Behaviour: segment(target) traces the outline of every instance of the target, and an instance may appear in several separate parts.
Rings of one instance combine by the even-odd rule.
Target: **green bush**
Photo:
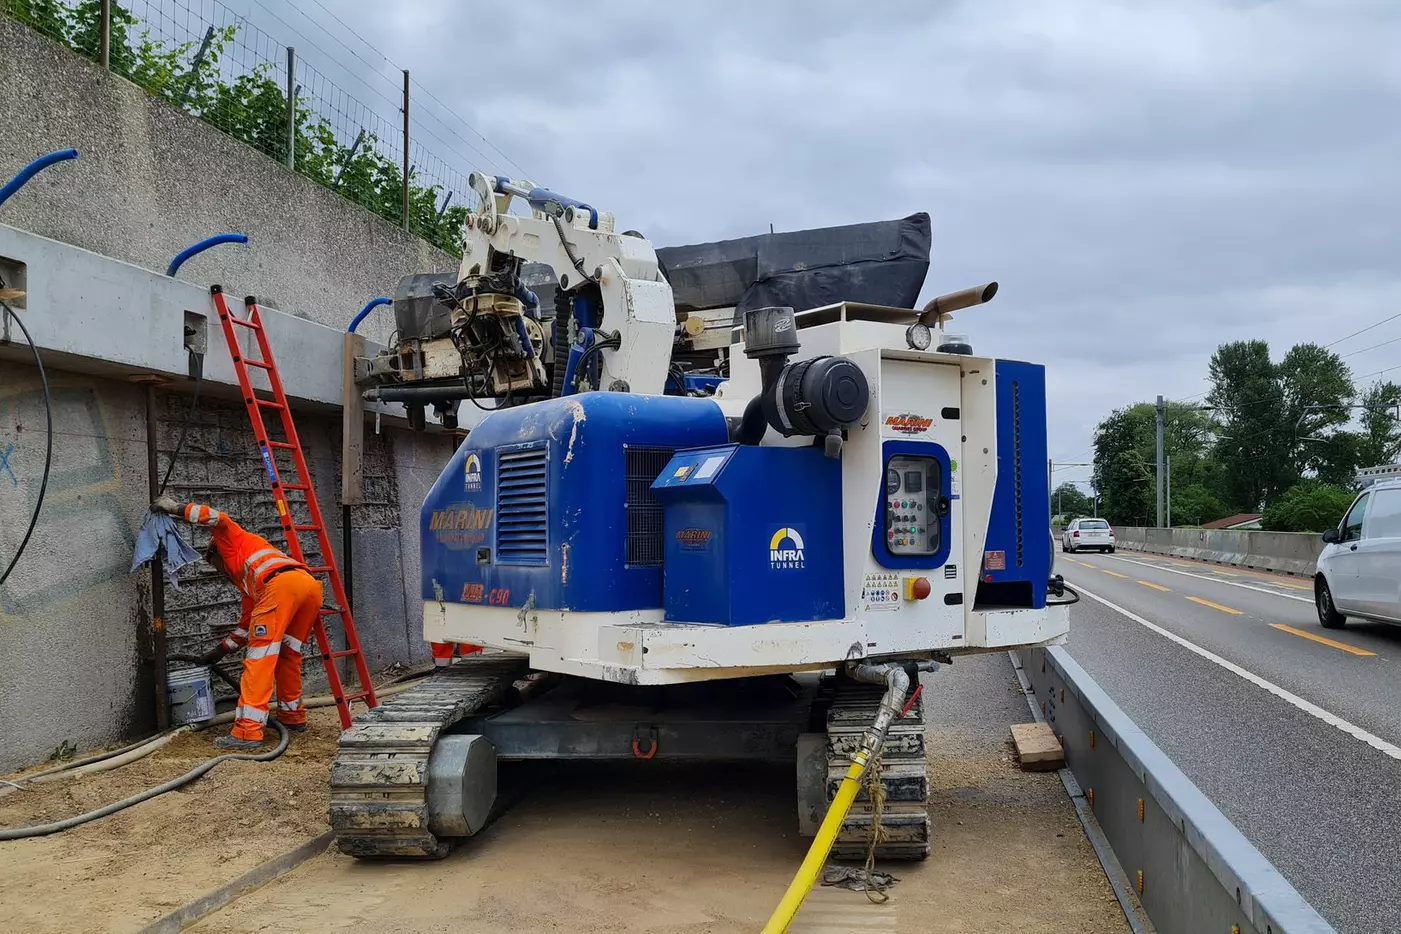
[[[1291,487],[1280,497],[1266,508],[1262,518],[1262,528],[1270,531],[1321,532],[1338,524],[1356,496],[1354,492],[1341,487],[1305,480]]]
[[[151,35],[131,12],[113,2],[109,59],[112,71],[156,96],[277,160],[285,162],[288,142],[287,101],[283,88],[271,77],[272,63],[264,63],[228,82],[220,76],[217,64],[238,33],[235,25],[216,30],[203,57],[195,64],[199,44],[191,42],[172,46]],[[295,170],[398,225],[403,213],[402,166],[377,150],[378,138],[367,132],[357,141],[342,142],[324,118],[314,116],[299,97],[295,110]],[[90,59],[97,60],[101,0],[82,0],[74,6],[55,0],[0,0],[0,10]],[[410,231],[455,256],[461,256],[460,231],[468,213],[466,206],[450,206],[439,216],[440,187],[414,185],[410,177]]]

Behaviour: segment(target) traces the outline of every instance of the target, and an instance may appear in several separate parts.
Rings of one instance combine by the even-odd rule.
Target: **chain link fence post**
[[[100,7],[99,34],[99,60],[101,68],[105,71],[110,71],[111,66],[110,59],[111,29],[111,0],[101,0]]]
[[[296,105],[297,91],[295,83],[295,49],[288,45],[287,50],[287,138],[286,167],[295,170],[296,114]]]
[[[402,228],[408,231],[410,226],[410,73],[406,68],[403,72],[403,172],[402,195]]]

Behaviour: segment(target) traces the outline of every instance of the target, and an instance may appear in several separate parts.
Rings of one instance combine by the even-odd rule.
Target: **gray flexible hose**
[[[179,777],[93,811],[51,823],[20,828],[0,829],[0,841],[22,839],[62,832],[85,823],[105,817],[183,786],[201,777],[222,762],[236,760],[264,762],[276,759],[286,750],[290,742],[290,733],[280,721],[273,719],[272,723],[280,733],[279,744],[273,749],[264,753],[234,753],[219,755],[197,766]]]

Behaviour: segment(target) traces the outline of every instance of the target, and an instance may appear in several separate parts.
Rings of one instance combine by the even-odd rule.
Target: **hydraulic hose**
[[[858,681],[886,684],[886,690],[873,723],[863,735],[862,745],[852,756],[852,762],[802,863],[781,900],[763,929],[762,934],[780,934],[789,928],[822,869],[843,823],[860,789],[867,766],[883,745],[888,728],[900,712],[910,685],[910,679],[903,668],[894,664],[857,664],[848,667],[847,674]]]
[[[247,235],[240,233],[224,233],[212,236],[193,244],[180,252],[169,263],[166,273],[167,277],[174,277],[183,264],[195,256],[215,246],[227,243],[247,244],[248,240]]]
[[[110,815],[181,787],[201,777],[222,762],[235,760],[265,762],[278,758],[290,744],[290,733],[282,723],[274,719],[271,724],[280,732],[280,740],[274,749],[263,753],[230,753],[217,756],[202,763],[179,777],[93,811],[51,823],[22,828],[0,829],[0,841],[23,839],[61,832]]]
[[[35,174],[58,162],[79,158],[79,152],[75,149],[69,148],[46,154],[32,161],[13,178],[0,189],[0,205],[2,205],[32,178]]]
[[[358,326],[374,309],[380,306],[392,304],[391,300],[386,297],[377,297],[367,302],[357,314],[352,319],[347,328],[347,332],[355,333]]]

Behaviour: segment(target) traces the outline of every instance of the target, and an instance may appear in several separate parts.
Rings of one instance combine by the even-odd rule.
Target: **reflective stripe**
[[[209,526],[217,526],[219,513],[211,507],[201,505],[191,504],[190,509],[190,521],[194,523]]]
[[[437,667],[445,667],[450,665],[452,660],[451,658],[434,658],[434,665]]]
[[[225,638],[222,642],[222,646],[229,651],[234,651],[241,646],[231,638]]]
[[[233,630],[230,634],[230,638],[244,638],[249,634],[246,628],[238,627]]]
[[[274,656],[280,654],[281,642],[275,642],[270,644],[248,648],[245,655],[246,660],[254,660],[270,656]]]
[[[279,700],[279,706],[282,711],[292,711],[300,709],[302,706],[302,701],[300,697],[294,700],[283,701]]]
[[[264,572],[269,571],[279,566],[292,565],[298,564],[293,558],[280,554],[262,560],[252,571],[255,580],[263,576]]]
[[[247,706],[240,706],[235,709],[235,715],[236,719],[245,719],[253,721],[260,724],[264,724],[268,721],[269,714],[267,710],[260,710],[256,708]]]
[[[301,653],[303,646],[303,642],[290,635],[284,635],[281,643],[294,652]]]
[[[279,554],[276,549],[270,548],[266,548],[255,552],[248,557],[244,563],[244,575],[246,580],[256,564],[267,556]]]

